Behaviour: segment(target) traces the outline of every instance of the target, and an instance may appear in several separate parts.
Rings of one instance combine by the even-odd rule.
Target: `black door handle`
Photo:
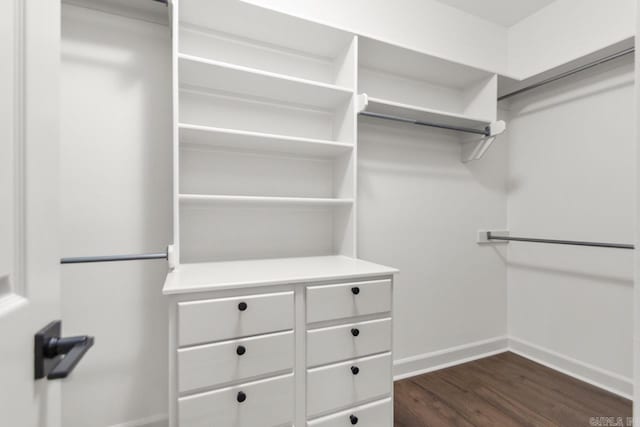
[[[55,352],[55,356],[64,355],[62,359],[47,376],[48,379],[57,379],[66,378],[72,371],[85,354],[94,344],[94,338],[87,336],[77,336],[79,337],[61,338],[57,340],[53,337],[49,342],[46,348],[48,348]]]
[[[59,379],[67,377],[86,353],[94,345],[94,337],[86,336],[81,336],[61,338],[61,321],[54,321],[36,333],[34,350],[35,354],[35,379],[39,379],[46,376],[49,379]]]

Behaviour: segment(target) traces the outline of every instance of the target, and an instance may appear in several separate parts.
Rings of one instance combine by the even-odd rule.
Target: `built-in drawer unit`
[[[329,412],[355,405],[366,400],[385,397],[390,394],[392,385],[391,362],[390,352],[385,354],[356,359],[332,365],[307,370],[307,416],[310,417],[322,415]]]
[[[269,427],[291,425],[294,419],[294,374],[289,374],[284,376],[253,382],[209,392],[181,398],[178,400],[179,427]]]
[[[182,393],[232,382],[272,373],[282,373],[287,370],[292,370],[294,363],[294,338],[293,331],[279,333],[192,347],[178,349],[178,391]]]
[[[355,425],[366,427],[388,427],[392,425],[393,406],[390,398],[356,407],[307,422],[307,427],[351,427]]]
[[[276,293],[226,298],[184,302],[178,303],[178,342],[180,346],[186,346],[272,332],[288,330],[293,328],[293,292]]]
[[[391,350],[391,318],[385,318],[376,320],[353,323],[310,330],[307,333],[307,366],[311,367],[383,352]]]
[[[168,276],[164,291],[170,296],[169,359],[169,427],[322,427],[363,425],[369,427],[392,427],[392,293],[394,269],[343,256],[236,261],[183,265]]]
[[[391,312],[391,279],[371,281],[314,286],[307,287],[307,322],[309,323],[386,312]]]

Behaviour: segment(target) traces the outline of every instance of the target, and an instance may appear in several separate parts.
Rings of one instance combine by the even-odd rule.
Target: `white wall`
[[[634,238],[636,181],[635,168],[633,58],[628,57],[541,89],[513,101],[510,110],[508,139],[509,161],[508,227],[512,235],[611,242],[632,243]],[[632,332],[633,252],[626,250],[511,243],[508,249],[508,316],[509,334],[516,349],[624,394],[631,395],[632,359]]]
[[[358,228],[359,257],[399,268],[394,295],[394,373],[398,378],[471,357],[506,348],[506,269],[504,248],[482,248],[475,243],[477,229],[488,227],[502,228],[506,222],[506,141],[499,138],[482,161],[466,164],[461,163],[459,138],[458,134],[402,124],[396,125],[362,120],[359,127]]]
[[[62,248],[64,256],[98,255],[158,251],[166,247],[171,235],[171,180],[170,35],[167,27],[67,5],[63,9],[61,105],[61,163]],[[63,266],[62,273],[63,328],[66,335],[92,334],[97,342],[76,369],[72,378],[63,384],[63,426],[68,427],[102,427],[156,416],[163,418],[167,407],[167,312],[161,289],[166,272],[166,261],[146,261]]]
[[[242,0],[247,2],[336,27],[356,33],[410,48],[437,56],[496,72],[507,72],[507,30],[503,27],[433,0],[395,0],[391,3],[387,0]]]
[[[508,75],[523,79],[561,65],[626,39],[634,36],[636,29],[635,14],[636,0],[616,0],[612,1],[592,0],[557,0],[548,6],[510,27],[508,31]]]

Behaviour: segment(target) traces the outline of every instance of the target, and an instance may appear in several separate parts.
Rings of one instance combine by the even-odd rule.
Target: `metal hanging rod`
[[[143,260],[168,259],[168,252],[160,252],[156,253],[133,254],[119,255],[98,256],[76,257],[61,258],[60,263],[63,264],[71,264],[86,263],[107,262],[126,261]]]
[[[500,101],[540,87],[589,69],[614,60],[626,55],[631,54],[635,52],[635,48],[631,47],[597,60],[565,72],[558,75],[515,91],[498,97],[498,101]]]
[[[477,129],[450,125],[440,124],[411,119],[395,116],[371,112],[366,111],[362,111],[358,114],[365,116],[394,121],[413,124],[416,125],[432,127],[463,132],[482,135],[485,136],[490,136],[490,128],[486,126],[483,130]]]
[[[598,242],[578,241],[566,240],[544,239],[503,236],[494,235],[489,230],[487,233],[487,240],[510,241],[541,243],[554,244],[579,246],[600,247],[622,249],[629,249],[633,250],[635,247],[631,244],[606,243]]]

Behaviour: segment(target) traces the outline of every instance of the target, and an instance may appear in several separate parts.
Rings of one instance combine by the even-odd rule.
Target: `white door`
[[[34,381],[34,333],[53,320],[60,319],[60,309],[58,229],[58,152],[59,140],[58,119],[59,103],[58,99],[60,50],[60,2],[48,0],[3,0],[0,16],[0,425],[13,427],[60,426],[60,381],[43,379]]]

